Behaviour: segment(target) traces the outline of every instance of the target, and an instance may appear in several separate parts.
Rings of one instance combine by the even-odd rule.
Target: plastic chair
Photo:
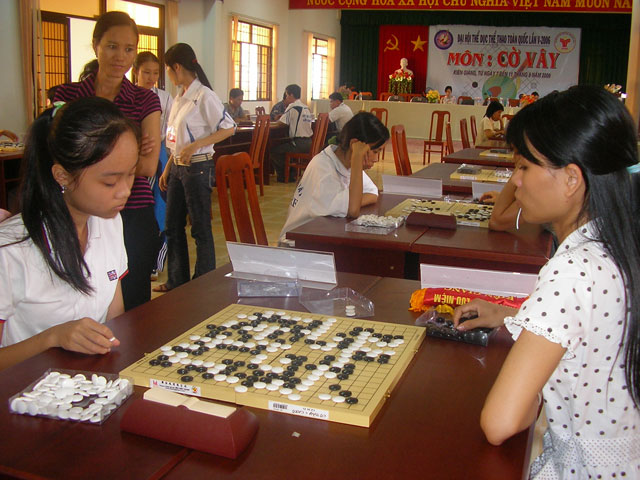
[[[382,122],[386,128],[388,124],[388,110],[385,108],[373,108],[369,111],[372,113]],[[386,142],[383,147],[382,154],[382,160],[384,160],[386,148]]]
[[[477,127],[476,120],[474,115],[470,115],[470,126],[472,138],[472,143],[475,145],[477,134]]]
[[[296,169],[296,179],[297,177],[297,172],[304,170],[312,158],[319,153],[324,145],[329,121],[328,113],[321,113],[313,126],[314,130],[311,148],[309,153],[304,153],[290,152],[285,155],[285,168],[284,172],[285,178],[285,182],[289,182],[289,173],[291,168]]]
[[[405,130],[403,125],[393,125],[391,131],[392,146],[397,176],[407,176],[412,174],[412,170],[407,147]]]
[[[265,115],[265,109],[263,106],[259,106],[255,108],[255,112],[256,116]]]
[[[446,133],[445,138],[446,136],[446,155],[454,153],[454,147],[451,130],[451,126],[450,122],[447,122],[446,125],[446,130],[445,128]]]
[[[373,95],[372,92],[360,92],[359,97],[362,100],[369,100],[373,99]]]
[[[358,92],[351,92],[349,95],[348,99],[350,100],[354,100],[358,96]]]
[[[519,99],[515,99],[509,98],[508,101],[508,106],[511,107],[519,107],[520,105],[520,101]]]
[[[232,155],[224,155],[218,158],[216,164],[216,183],[221,217],[225,239],[233,242],[237,242],[236,229],[241,243],[268,245],[267,237],[262,218],[254,179],[253,168],[249,154],[245,152],[239,152]],[[235,217],[235,230],[233,217],[231,211],[231,204],[233,208],[233,213]]]
[[[388,92],[381,92],[379,96],[379,101],[387,101],[390,96],[392,96],[392,94]]]
[[[430,154],[439,152],[442,157],[445,153],[444,127],[446,123],[450,121],[450,112],[443,110],[433,110],[431,118],[431,122],[428,140],[424,140],[423,159],[423,166],[426,162],[427,157],[428,159],[428,163],[430,163]]]
[[[410,102],[422,103],[426,103],[428,102],[427,98],[421,95],[419,96],[413,96],[410,100]]]
[[[473,98],[469,96],[459,96],[457,100],[457,104],[461,104],[465,101],[473,101]]]
[[[467,121],[465,118],[461,118],[463,119],[460,119],[460,129],[462,145],[463,149],[471,148],[471,145],[469,139],[469,135],[467,125]]]
[[[257,116],[253,132],[251,145],[249,153],[254,172],[257,176],[260,189],[260,195],[264,196],[264,172],[263,174],[264,157],[269,136],[270,116],[262,114]],[[260,108],[264,111],[264,107],[258,107],[256,109]]]

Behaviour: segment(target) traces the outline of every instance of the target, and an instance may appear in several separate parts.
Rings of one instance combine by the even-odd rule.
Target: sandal
[[[157,286],[152,288],[153,293],[154,292],[165,293],[170,291],[171,289],[166,283],[165,284],[161,284]]]

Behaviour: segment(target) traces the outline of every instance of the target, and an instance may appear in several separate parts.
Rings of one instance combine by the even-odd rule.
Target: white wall
[[[188,43],[193,47],[216,93],[225,101],[229,90],[230,38],[230,17],[234,14],[246,18],[277,25],[279,32],[277,58],[276,89],[277,95],[273,103],[277,102],[287,84],[301,83],[306,63],[301,62],[304,45],[303,32],[308,31],[336,38],[336,55],[339,55],[340,27],[338,10],[288,10],[288,0],[227,0],[215,2],[211,0],[182,0],[179,5],[179,20],[178,41]],[[250,111],[262,102],[245,102],[244,107]],[[335,81],[339,78],[339,57],[336,57]],[[271,106],[266,104],[267,112]]]
[[[8,129],[19,135],[22,140],[27,128],[27,124],[24,103],[24,90],[22,76],[22,54],[20,44],[20,25],[18,5],[18,0],[1,0],[0,5],[0,46],[0,64],[3,70],[2,81],[2,87],[0,91],[0,129]]]

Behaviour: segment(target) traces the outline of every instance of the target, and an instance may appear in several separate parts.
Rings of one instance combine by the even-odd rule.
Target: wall
[[[182,0],[179,5],[179,21],[178,40],[192,45],[216,92],[225,101],[230,88],[229,79],[230,49],[230,17],[234,14],[247,19],[252,19],[278,26],[278,40],[276,82],[276,102],[288,83],[301,83],[304,65],[298,60],[302,57],[303,47],[303,31],[309,31],[334,37],[336,41],[336,83],[338,78],[340,30],[339,12],[334,10],[288,10],[288,0],[257,1],[253,0],[227,0],[223,2],[210,0]],[[271,105],[263,102],[245,102],[244,107],[252,112],[256,105],[263,105],[269,110]]]
[[[24,92],[21,61],[22,57],[19,38],[20,26],[18,0],[2,0],[0,4],[0,44],[2,48],[0,52],[0,64],[5,73],[2,79],[3,84],[0,95],[0,129],[10,129],[23,139],[27,128],[24,100]]]

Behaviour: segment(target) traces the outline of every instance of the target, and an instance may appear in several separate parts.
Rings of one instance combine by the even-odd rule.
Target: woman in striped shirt
[[[77,98],[95,96],[105,98],[117,105],[124,115],[142,127],[143,145],[136,170],[136,176],[130,197],[121,215],[123,220],[125,245],[127,250],[129,272],[122,282],[125,310],[131,309],[150,300],[150,277],[155,261],[159,245],[158,226],[154,216],[154,199],[147,177],[155,176],[160,147],[160,130],[161,106],[157,95],[150,90],[133,85],[124,75],[131,67],[136,55],[138,39],[138,31],[135,22],[124,12],[110,11],[99,17],[93,32],[93,47],[99,63],[98,71],[81,82],[63,84],[56,90],[55,101],[70,101]]]

